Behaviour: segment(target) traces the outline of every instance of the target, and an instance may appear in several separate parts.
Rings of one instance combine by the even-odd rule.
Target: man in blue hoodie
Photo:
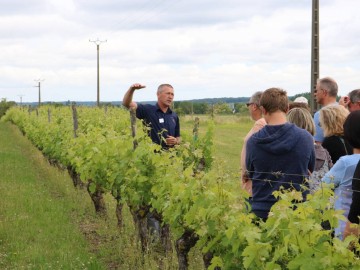
[[[312,136],[307,131],[287,122],[286,115],[288,108],[288,98],[286,92],[278,88],[271,88],[263,92],[260,102],[260,105],[267,125],[262,129],[250,137],[246,147],[253,150],[246,153],[246,166],[249,176],[253,183],[253,196],[250,202],[253,213],[263,220],[267,219],[270,209],[277,200],[273,195],[273,192],[279,190],[282,185],[285,189],[292,188],[303,191],[303,197],[305,201],[308,189],[303,190],[303,185],[307,185],[305,180],[314,169],[315,161],[314,141]]]

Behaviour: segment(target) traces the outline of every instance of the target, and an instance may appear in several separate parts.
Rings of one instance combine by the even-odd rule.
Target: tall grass
[[[67,175],[63,172],[49,166],[39,152],[31,146],[27,140],[21,136],[16,128],[8,124],[0,123],[0,130],[0,214],[0,268],[7,269],[106,269],[105,265],[96,259],[95,255],[91,253],[88,244],[73,221],[91,210],[86,205],[87,198],[78,194],[71,185]]]
[[[214,155],[216,159],[223,161],[226,169],[232,173],[239,174],[240,170],[240,155],[243,144],[243,139],[251,128],[254,123],[248,115],[242,115],[236,114],[234,115],[217,115],[213,118],[208,115],[188,115],[180,118],[181,130],[192,130],[194,125],[195,118],[198,117],[200,121],[200,134],[206,132],[207,124],[211,121],[213,121],[215,125],[214,134]]]

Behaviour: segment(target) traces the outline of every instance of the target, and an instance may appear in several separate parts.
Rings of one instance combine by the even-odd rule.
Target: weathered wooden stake
[[[51,111],[49,107],[48,109],[48,121],[50,124],[51,120]]]
[[[74,138],[77,138],[78,121],[77,114],[77,110],[75,105],[72,105],[72,112],[73,118],[74,134]]]

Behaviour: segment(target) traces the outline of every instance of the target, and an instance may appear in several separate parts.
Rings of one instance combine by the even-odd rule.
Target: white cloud
[[[175,85],[176,99],[184,100],[193,98],[250,96],[254,91],[276,86],[284,88],[290,95],[310,90],[311,0],[294,1],[272,0],[267,1],[253,0],[232,0],[216,1],[212,0],[176,1],[154,0],[119,1],[111,0],[68,0],[64,1],[48,0],[14,1],[2,1],[0,17],[0,98],[5,97],[11,100],[19,100],[19,95],[24,95],[23,101],[37,101],[37,93],[33,79],[44,78],[42,99],[55,101],[66,100],[96,100],[96,47],[89,39],[108,39],[107,43],[100,44],[100,67],[101,101],[120,100],[130,84],[140,82],[147,85],[146,90],[137,93],[135,98],[140,101],[155,99],[155,90],[160,83],[166,82]],[[346,2],[334,0],[320,3],[320,76],[332,76],[338,81],[342,95],[359,86],[360,65],[358,61],[360,54],[358,28],[360,21],[357,13],[360,3],[354,0]]]

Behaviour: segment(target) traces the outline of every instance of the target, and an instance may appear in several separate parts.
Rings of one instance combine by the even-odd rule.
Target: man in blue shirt
[[[180,143],[180,128],[179,119],[176,113],[171,110],[170,107],[174,98],[174,88],[169,84],[162,84],[158,87],[157,94],[158,101],[157,101],[156,105],[146,104],[138,104],[132,101],[134,91],[140,89],[145,88],[146,86],[136,83],[130,86],[123,99],[123,105],[128,108],[136,110],[136,117],[144,120],[145,124],[150,127],[149,135],[154,143],[161,145],[165,149],[166,149]]]
[[[157,101],[156,105],[146,104],[138,104],[132,101],[134,91],[140,89],[144,88],[147,86],[137,83],[130,86],[123,99],[123,105],[129,109],[136,110],[136,117],[144,120],[145,124],[150,127],[149,135],[154,143],[161,145],[163,149],[167,149],[175,145],[180,143],[180,128],[179,119],[176,113],[171,110],[170,107],[174,98],[174,88],[169,84],[161,84],[157,90]],[[161,222],[156,217],[153,213],[147,213],[147,224],[148,228],[152,234],[159,236],[161,230],[160,226]]]
[[[324,107],[326,106],[333,105],[339,105],[336,101],[336,99],[338,91],[338,86],[335,80],[329,77],[324,77],[326,78],[319,79],[316,86],[315,93],[316,102]],[[320,115],[318,110],[314,115],[314,119],[316,131],[314,137],[315,142],[319,144],[323,143],[324,137],[323,130],[320,125],[319,115]]]

